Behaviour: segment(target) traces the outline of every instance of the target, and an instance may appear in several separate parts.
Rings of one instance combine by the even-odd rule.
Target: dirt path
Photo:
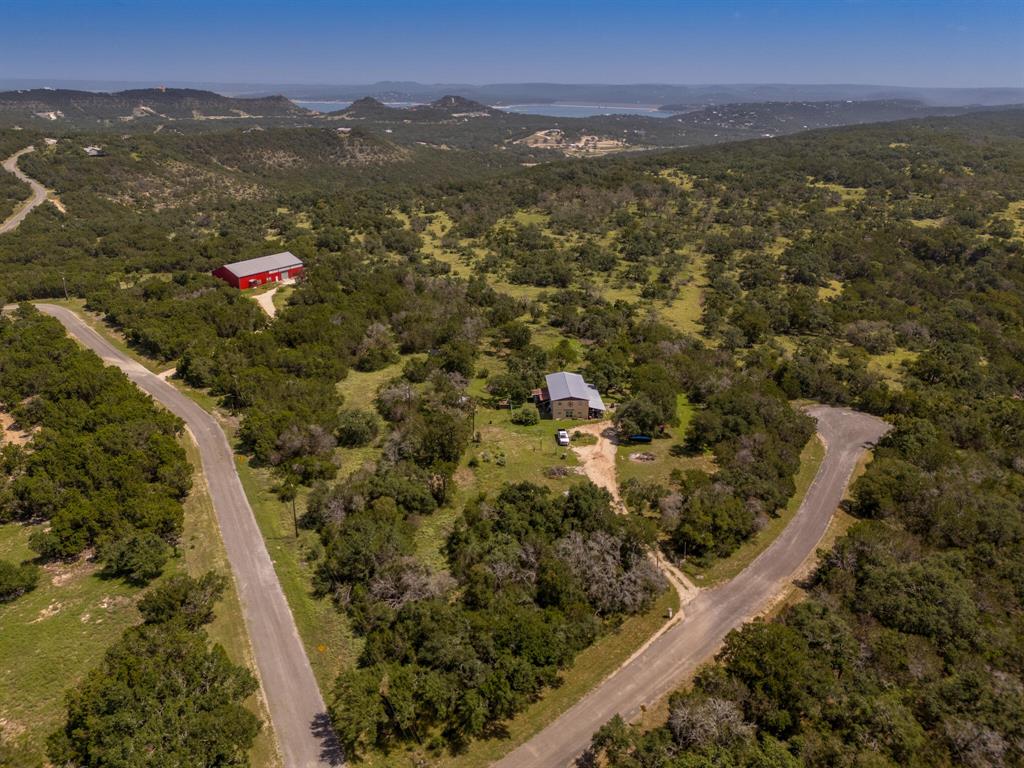
[[[657,636],[625,664],[539,733],[494,764],[498,768],[564,768],[588,747],[593,733],[618,713],[628,721],[688,679],[700,665],[713,657],[728,632],[763,612],[777,594],[785,590],[819,544],[848,486],[852,473],[863,454],[890,428],[885,422],[873,416],[826,406],[817,406],[807,411],[818,420],[818,431],[826,446],[826,455],[792,522],[741,574],[714,588],[699,590],[686,608],[686,617]],[[607,478],[606,463],[596,462],[595,477]]]
[[[273,301],[275,295],[279,289],[285,286],[294,284],[295,280],[284,280],[275,285],[273,288],[265,292],[257,294],[250,295],[271,319],[276,318],[277,308]]]
[[[342,757],[327,716],[326,709],[280,583],[235,468],[235,457],[224,433],[214,417],[179,390],[113,346],[72,311],[56,305],[38,304],[37,309],[58,319],[72,336],[97,354],[105,363],[119,367],[137,386],[185,421],[199,448],[204,473],[238,591],[257,666],[285,768],[309,768],[341,765]]]
[[[585,474],[594,484],[609,491],[617,512],[624,515],[628,511],[621,498],[617,478],[616,457],[617,453],[614,438],[614,429],[611,421],[603,421],[581,426],[573,430],[597,437],[597,443],[590,445],[573,446]],[[651,556],[653,561],[678,592],[681,607],[697,596],[698,588],[677,567],[655,552]],[[680,620],[682,616],[681,610],[674,620]]]

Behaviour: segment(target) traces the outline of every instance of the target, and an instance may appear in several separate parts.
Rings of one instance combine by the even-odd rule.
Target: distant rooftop
[[[246,277],[263,272],[303,266],[302,261],[288,251],[255,258],[224,265],[224,268],[236,277]]]

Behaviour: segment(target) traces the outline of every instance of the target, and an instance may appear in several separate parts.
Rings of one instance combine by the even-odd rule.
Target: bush
[[[514,411],[512,417],[512,422],[519,425],[530,426],[537,424],[541,418],[537,407],[533,404],[527,403]]]
[[[163,539],[148,531],[135,531],[129,535],[105,542],[99,549],[99,556],[106,564],[105,570],[109,575],[120,576],[133,584],[144,585],[160,574],[170,554],[170,547]]]
[[[377,416],[370,411],[359,409],[345,409],[338,416],[339,425],[337,431],[337,439],[340,446],[347,447],[359,447],[367,445],[377,436],[379,429],[379,422]]]
[[[0,602],[8,602],[35,588],[38,582],[39,574],[39,568],[31,564],[18,565],[8,561],[0,560]]]

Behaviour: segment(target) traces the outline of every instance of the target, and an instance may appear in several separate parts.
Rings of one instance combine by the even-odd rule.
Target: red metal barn
[[[256,258],[224,265],[212,272],[214,276],[224,280],[236,288],[243,289],[294,278],[302,274],[304,266],[300,259],[288,251],[280,253]]]

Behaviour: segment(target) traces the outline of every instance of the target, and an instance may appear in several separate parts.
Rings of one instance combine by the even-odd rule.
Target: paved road
[[[234,466],[234,455],[223,432],[213,417],[180,391],[118,350],[68,308],[38,303],[39,310],[58,319],[70,333],[109,364],[121,368],[136,385],[185,421],[199,446],[204,471],[239,594],[256,661],[285,768],[309,768],[341,765],[341,755],[328,725],[324,703],[262,537]]]
[[[2,162],[2,166],[4,170],[12,174],[31,187],[32,193],[31,197],[17,208],[4,222],[0,223],[0,234],[12,231],[17,228],[29,212],[46,201],[47,197],[47,191],[43,185],[25,174],[19,169],[17,164],[20,157],[25,154],[34,151],[34,146],[29,146],[17,152]]]
[[[865,449],[884,434],[889,425],[873,416],[819,405],[808,412],[818,420],[818,431],[827,446],[826,455],[799,510],[782,534],[749,566],[735,578],[715,588],[701,591],[687,606],[685,618],[656,639],[647,648],[591,692],[540,733],[496,763],[496,768],[561,768],[570,764],[589,744],[593,733],[618,713],[628,720],[675,688],[716,652],[727,633],[760,613],[794,576],[809,555],[814,552],[845,492],[853,470]]]

